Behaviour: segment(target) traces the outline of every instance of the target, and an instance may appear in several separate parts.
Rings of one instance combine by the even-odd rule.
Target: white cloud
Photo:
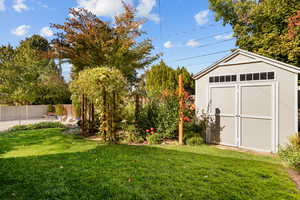
[[[224,40],[233,38],[233,33],[229,33],[231,34],[225,34],[221,35],[223,34],[215,36],[214,35],[214,39],[219,40]]]
[[[48,5],[44,3],[40,0],[34,0],[40,7],[44,8],[48,8]]]
[[[96,15],[99,16],[104,16],[113,18],[114,16],[118,15],[124,11],[122,0],[77,0],[77,7],[80,8],[84,8],[90,11]],[[160,19],[158,15],[150,12],[152,11],[152,10],[156,4],[156,0],[139,0],[139,2],[136,8],[138,17],[144,17],[157,23],[161,20]],[[133,5],[133,0],[123,0],[126,4]]]
[[[202,25],[206,24],[209,20],[208,18],[209,10],[205,10],[201,11],[194,16],[195,19],[198,25]]]
[[[164,47],[167,48],[172,48],[174,46],[172,42],[170,41],[168,41],[164,43]]]
[[[123,12],[123,7],[122,0],[77,0],[78,6],[76,7],[81,7],[86,9],[98,16],[102,16],[113,17]],[[126,3],[130,3],[132,1],[128,0],[123,1]]]
[[[28,25],[22,25],[12,30],[11,33],[18,36],[22,36],[27,34],[30,28],[30,26]]]
[[[43,27],[40,31],[41,36],[46,37],[52,37],[54,34],[52,30],[51,31],[50,27]]]
[[[199,46],[199,42],[193,39],[189,40],[186,44],[186,46],[193,47]]]
[[[21,11],[27,10],[29,9],[27,5],[25,4],[25,0],[14,0],[13,9],[18,12],[23,12]]]
[[[0,0],[0,11],[4,11],[6,9],[5,6],[5,0]]]
[[[158,15],[153,13],[151,13],[152,9],[154,8],[156,4],[156,0],[140,0],[139,3],[139,4],[136,9],[137,11],[137,15],[141,17],[144,17],[157,23],[161,22],[160,21],[160,19]]]

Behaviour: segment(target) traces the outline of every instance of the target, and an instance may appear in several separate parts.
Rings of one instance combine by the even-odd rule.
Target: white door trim
[[[240,92],[240,85],[238,84],[236,84],[236,93],[235,91],[236,97],[236,107],[235,105],[236,111],[236,115],[235,119],[236,127],[236,146],[239,147],[240,147],[241,139],[240,128],[239,123],[240,125],[240,95],[241,97]]]

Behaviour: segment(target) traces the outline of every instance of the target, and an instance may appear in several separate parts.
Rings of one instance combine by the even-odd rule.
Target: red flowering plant
[[[195,116],[195,110],[194,97],[193,95],[189,95],[188,91],[187,93],[186,91],[184,94],[184,110],[183,114],[184,114],[183,120],[186,122],[192,122],[192,120]]]
[[[156,134],[157,133],[155,128],[149,128],[151,129],[147,129],[146,132],[146,136]]]
[[[185,135],[184,137],[185,143],[188,138],[197,137],[205,138],[206,122],[203,120],[198,118],[196,114],[196,111],[194,101],[194,96],[192,95],[186,95],[185,93],[184,106],[184,110],[183,115],[184,115],[183,119],[185,123],[184,126]]]

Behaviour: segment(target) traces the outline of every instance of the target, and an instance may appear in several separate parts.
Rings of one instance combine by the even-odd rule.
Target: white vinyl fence
[[[31,119],[42,118],[47,114],[47,110],[48,106],[46,105],[26,105],[24,106],[0,106],[0,121],[20,120],[27,120]]]

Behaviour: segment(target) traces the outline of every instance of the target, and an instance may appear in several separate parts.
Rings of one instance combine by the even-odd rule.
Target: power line
[[[196,58],[204,57],[212,55],[220,54],[222,53],[229,52],[232,50],[230,49],[222,51],[221,51],[209,53],[208,54],[204,54],[196,56],[188,57],[181,58],[173,61],[174,62],[182,61]]]
[[[232,33],[232,31],[227,31],[225,32],[221,32],[217,34],[213,34],[204,36],[200,38],[194,39],[192,40],[197,41],[198,41],[206,39],[210,39],[211,37],[218,36],[223,34]],[[154,38],[151,39],[158,39],[154,37]],[[229,40],[233,39],[231,38],[229,39],[227,40]]]
[[[181,35],[193,33],[201,31],[204,29],[208,29],[207,28],[218,26],[223,24],[209,24],[207,25],[199,27],[202,29],[196,28],[191,29],[191,31],[185,31],[177,32],[172,34],[168,34],[168,37],[171,37]]]
[[[161,12],[161,2],[162,1],[158,0],[159,15],[159,20],[160,18],[159,25],[159,30],[160,28],[159,32],[160,36],[159,35],[160,39],[160,44],[161,52],[163,50],[162,41],[162,27]]]
[[[201,37],[202,38],[193,39],[196,41],[197,41],[209,38],[221,35],[223,34],[232,33],[232,31],[225,31],[227,32],[222,32],[217,34],[213,34]]]
[[[197,66],[202,65],[211,64],[215,62],[213,61],[209,62],[199,63],[195,63],[185,64],[183,65],[188,67],[189,66]]]
[[[235,39],[233,38],[229,39],[228,39],[216,42],[210,43],[209,43],[202,45],[198,46],[198,48],[201,48],[214,45],[222,43],[229,41],[231,41]]]

